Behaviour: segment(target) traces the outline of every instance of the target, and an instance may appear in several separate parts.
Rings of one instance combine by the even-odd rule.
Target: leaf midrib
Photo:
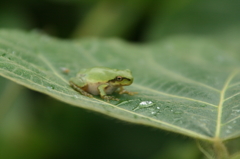
[[[234,70],[229,76],[226,81],[221,92],[220,93],[220,99],[218,107],[217,122],[215,134],[215,138],[219,138],[221,133],[221,123],[222,125],[221,121],[222,115],[223,105],[226,100],[224,99],[225,97],[225,93],[228,88],[229,85],[233,78],[238,74],[239,70]]]

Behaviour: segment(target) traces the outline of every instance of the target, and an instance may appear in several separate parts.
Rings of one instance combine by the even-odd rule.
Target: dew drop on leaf
[[[143,101],[139,103],[139,106],[146,107],[152,106],[154,103],[151,101]]]
[[[46,88],[51,91],[52,90],[55,88],[51,86],[47,86]]]
[[[154,105],[155,104],[151,101],[143,101],[139,103],[137,107],[133,109],[135,111],[142,108],[146,108]]]
[[[155,115],[157,113],[155,112],[151,112],[152,115]]]
[[[226,133],[231,133],[231,131],[230,130],[226,130]]]

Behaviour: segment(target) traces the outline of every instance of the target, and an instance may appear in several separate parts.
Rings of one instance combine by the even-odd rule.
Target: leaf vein
[[[236,120],[236,119],[240,118],[240,116],[236,116],[238,117],[233,118],[230,120],[222,124],[223,125],[225,125],[231,122],[232,121]]]
[[[46,87],[37,83],[34,82],[30,80],[18,75],[7,70],[6,70],[0,68],[2,70],[8,72],[8,73],[18,77],[27,81],[33,84],[38,86],[39,87],[46,89]],[[65,92],[61,92],[53,89],[53,90],[51,91],[56,92],[60,94],[73,97],[73,95],[64,93]],[[71,92],[77,92],[72,89],[65,88],[65,90],[67,90]],[[27,87],[31,87],[29,88],[33,89],[35,88],[29,86],[29,85],[22,83],[21,84]],[[18,83],[18,82],[11,78],[12,77],[6,77],[9,78]],[[5,76],[3,73],[2,76]]]
[[[57,77],[63,81],[68,84],[69,82],[59,74],[56,70],[47,59],[43,56],[39,54],[38,57],[42,59],[42,60],[53,72]]]
[[[233,95],[225,99],[224,101],[226,101],[240,94],[240,92],[236,93]]]
[[[229,84],[236,75],[237,75],[238,71],[236,70],[234,70],[229,76],[226,81],[224,85],[220,94],[220,99],[218,107],[217,122],[215,134],[216,139],[217,138],[219,138],[221,131],[220,132],[221,127],[221,123],[222,113],[223,106],[225,95],[225,93],[229,85]]]
[[[194,99],[186,97],[174,95],[162,92],[152,89],[139,85],[135,84],[132,85],[138,88],[141,88],[145,90],[146,90],[159,94],[170,97],[182,99],[193,101],[200,103],[206,104],[214,107],[218,107],[219,106],[210,103],[199,100]]]
[[[156,65],[152,67],[156,69],[157,69],[158,73],[159,71],[160,70],[167,75],[169,75],[169,76],[174,78],[178,80],[181,80],[185,82],[194,84],[199,85],[212,90],[218,92],[219,92],[221,91],[215,88],[200,82],[198,82],[188,78],[176,73],[177,72],[170,71],[172,70],[167,69],[155,61],[153,57],[150,57],[151,54],[148,55],[149,59],[149,64]]]
[[[66,87],[62,87],[64,86],[58,84],[58,83],[53,82],[50,80],[42,76],[41,76],[35,72],[23,66],[18,64],[19,63],[10,62],[12,63],[7,63],[8,64],[14,65],[18,67],[16,67],[11,71],[13,72],[17,75],[15,72],[16,71],[21,68],[23,70],[31,72],[32,73],[37,75],[33,75],[41,79],[42,80],[44,80],[49,83],[54,84],[60,87],[64,88]],[[5,63],[7,62],[3,61],[0,61],[0,63]]]

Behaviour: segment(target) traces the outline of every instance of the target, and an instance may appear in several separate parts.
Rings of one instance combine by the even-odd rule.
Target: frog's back
[[[83,75],[84,75],[86,80],[91,83],[102,82],[106,82],[110,80],[115,78],[116,76],[116,72],[119,70],[115,69],[112,69],[104,67],[95,67],[87,69],[82,69],[79,73]]]

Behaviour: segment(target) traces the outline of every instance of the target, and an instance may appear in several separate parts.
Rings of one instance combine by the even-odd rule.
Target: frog
[[[108,101],[111,100],[119,101],[119,99],[114,97],[115,96],[108,96],[116,92],[120,94],[124,94],[133,95],[138,93],[136,92],[131,92],[124,89],[123,86],[128,86],[132,84],[134,79],[130,70],[128,69],[123,70],[115,69],[104,67],[91,67],[93,68],[82,69],[77,73],[76,77],[72,77],[69,81],[70,86],[75,90],[81,94],[85,96],[87,96],[93,98],[93,95],[100,95],[101,98]]]

